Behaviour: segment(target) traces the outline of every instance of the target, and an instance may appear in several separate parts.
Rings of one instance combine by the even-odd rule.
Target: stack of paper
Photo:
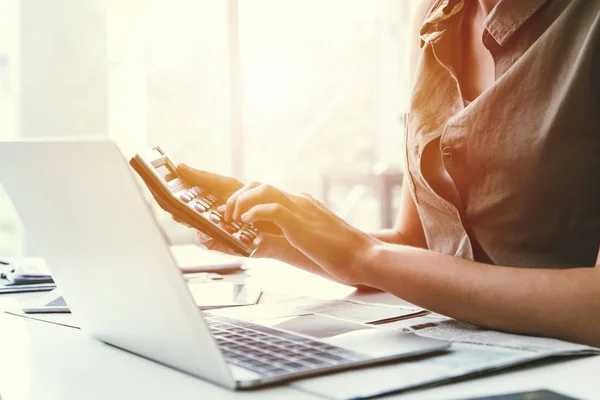
[[[332,399],[356,399],[386,394],[444,382],[450,382],[467,377],[493,371],[528,362],[554,356],[563,356],[593,354],[600,354],[600,349],[566,342],[554,339],[541,338],[504,333],[480,328],[458,321],[445,318],[403,329],[421,336],[453,342],[450,352],[439,355],[339,373],[300,380],[290,384],[300,390]]]

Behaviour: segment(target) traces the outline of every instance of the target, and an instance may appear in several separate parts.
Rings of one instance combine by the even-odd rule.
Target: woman
[[[406,160],[406,176],[396,228],[371,234],[354,229],[308,195],[294,195],[260,183],[242,184],[234,179],[179,166],[179,173],[196,184],[216,188],[229,198],[222,209],[226,220],[257,222],[267,235],[255,256],[275,258],[350,285],[363,285],[383,290],[430,310],[482,326],[510,332],[548,336],[600,347],[600,269],[597,262],[600,243],[600,0],[426,0],[417,9],[411,64],[414,77],[410,111],[406,118],[406,148],[399,152]],[[204,237],[200,238],[210,247],[215,243]]]

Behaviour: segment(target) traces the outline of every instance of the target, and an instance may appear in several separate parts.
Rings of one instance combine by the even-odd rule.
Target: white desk
[[[32,399],[100,399],[223,399],[246,398],[269,399],[315,399],[315,397],[284,386],[245,392],[232,392],[104,344],[89,338],[79,330],[4,314],[0,314],[0,340],[2,347],[0,354],[0,390],[3,400]],[[546,388],[579,398],[600,399],[600,387],[597,376],[600,369],[600,355],[566,361],[548,362],[453,384],[387,397],[397,399],[420,399],[461,398],[501,393]],[[263,282],[267,290],[279,290],[286,293],[312,295],[316,293],[329,298],[339,298],[350,295],[363,301],[402,303],[401,301],[385,294],[355,295],[349,288],[327,282],[274,263],[267,263],[268,267],[257,269],[253,275]],[[2,295],[5,304],[10,295]]]

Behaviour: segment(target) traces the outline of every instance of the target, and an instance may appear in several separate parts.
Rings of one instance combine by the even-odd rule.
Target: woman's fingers
[[[233,213],[235,209],[238,198],[244,193],[261,185],[261,184],[257,182],[253,182],[239,189],[228,198],[223,209],[223,206],[219,207],[218,211],[223,213],[226,222],[231,222]]]
[[[243,184],[234,178],[224,176],[217,174],[195,169],[188,166],[182,163],[178,165],[177,172],[183,179],[190,183],[224,195],[228,195],[234,192],[243,186]]]
[[[253,223],[258,221],[271,222],[277,225],[282,230],[291,229],[295,226],[298,226],[296,218],[289,209],[278,203],[269,203],[267,204],[260,204],[252,207],[241,216],[242,222],[249,223]]]
[[[291,210],[294,208],[294,201],[283,192],[269,185],[262,184],[262,185],[251,189],[240,194],[235,203],[235,207],[232,215],[232,219],[237,221],[241,220],[242,215],[255,206],[262,204],[268,204],[273,203],[278,204]]]

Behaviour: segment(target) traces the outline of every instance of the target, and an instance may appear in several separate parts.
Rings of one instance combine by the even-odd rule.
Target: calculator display
[[[157,167],[155,167],[156,171],[160,177],[168,183],[169,182],[177,178],[177,174],[170,165],[169,165],[165,163]]]

